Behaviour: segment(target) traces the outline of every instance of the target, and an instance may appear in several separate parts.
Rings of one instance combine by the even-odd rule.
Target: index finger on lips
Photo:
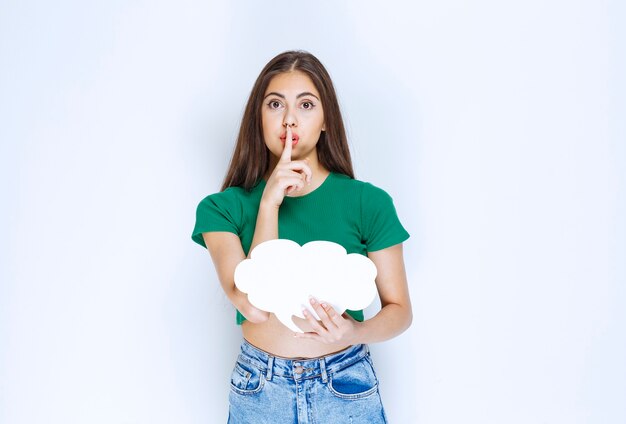
[[[284,148],[281,156],[280,159],[281,162],[290,162],[291,160],[292,146],[292,133],[291,128],[288,124],[286,131],[286,135]]]

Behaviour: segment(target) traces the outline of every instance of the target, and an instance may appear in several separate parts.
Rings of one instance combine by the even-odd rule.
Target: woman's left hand
[[[303,308],[303,314],[313,330],[312,332],[298,333],[294,333],[294,337],[314,340],[329,344],[358,344],[358,334],[357,334],[359,323],[346,313],[341,315],[327,303],[323,302],[319,302],[311,296],[310,301],[312,307],[320,318],[320,321],[316,320],[314,316],[307,310]]]

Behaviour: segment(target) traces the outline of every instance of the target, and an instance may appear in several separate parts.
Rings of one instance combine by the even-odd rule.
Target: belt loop
[[[321,371],[321,375],[323,383],[327,383],[327,374],[326,370],[325,357],[324,359],[323,357],[319,359],[319,362]]]
[[[271,381],[273,374],[273,370],[274,356],[270,355],[268,355],[269,357],[267,364],[266,380],[269,381]]]

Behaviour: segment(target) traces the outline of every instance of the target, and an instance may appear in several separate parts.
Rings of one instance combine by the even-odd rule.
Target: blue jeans
[[[256,424],[319,423],[348,424],[365,423],[370,424],[387,423],[378,388],[378,382],[367,345],[355,345],[333,354],[318,358],[292,359],[277,357],[255,347],[244,340],[231,377],[228,424]]]

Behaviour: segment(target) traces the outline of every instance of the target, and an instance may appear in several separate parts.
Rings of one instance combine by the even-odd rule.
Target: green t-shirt
[[[400,222],[391,197],[383,190],[369,183],[356,180],[342,174],[330,173],[324,182],[312,192],[298,197],[285,197],[279,209],[278,228],[278,238],[292,240],[302,245],[310,241],[321,240],[334,242],[343,246],[348,253],[358,253],[366,256],[368,252],[380,250],[401,243],[410,237]],[[191,239],[206,248],[202,235],[205,232],[227,231],[236,234],[240,239],[244,253],[247,255],[253,238],[260,200],[266,184],[265,180],[261,180],[255,187],[248,191],[240,187],[230,187],[221,192],[207,196],[199,204],[196,211],[196,220]],[[355,320],[363,321],[363,310],[358,311],[347,311]],[[246,318],[237,310],[237,324],[241,324]]]

